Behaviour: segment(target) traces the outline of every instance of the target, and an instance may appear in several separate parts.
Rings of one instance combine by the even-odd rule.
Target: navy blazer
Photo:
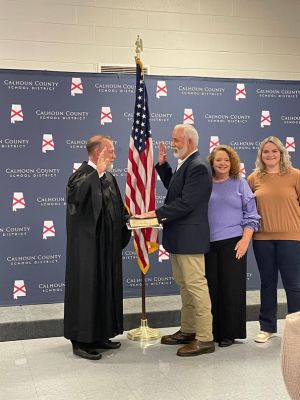
[[[162,243],[166,251],[175,254],[201,254],[209,251],[210,236],[208,220],[208,202],[211,194],[212,186],[212,175],[210,166],[208,162],[200,157],[198,150],[187,158],[187,159],[177,171],[173,174],[171,167],[167,162],[161,165],[157,164],[155,167],[164,185],[168,190],[164,205],[156,210],[157,218],[163,225],[163,238]]]

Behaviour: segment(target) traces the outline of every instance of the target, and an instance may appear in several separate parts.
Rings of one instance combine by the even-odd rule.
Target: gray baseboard
[[[24,340],[29,339],[63,336],[63,303],[57,303],[55,304],[50,304],[23,306],[5,307],[0,307],[0,341]],[[146,306],[148,325],[153,328],[180,326],[180,296],[165,296],[161,297],[151,297],[146,299]],[[141,322],[141,299],[124,299],[124,330],[126,331],[139,327]],[[259,308],[259,291],[247,291],[247,321],[253,321],[258,320]],[[285,293],[282,289],[278,291],[278,318],[281,319],[285,317],[287,312]]]

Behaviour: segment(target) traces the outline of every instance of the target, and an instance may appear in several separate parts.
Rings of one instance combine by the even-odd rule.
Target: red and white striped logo
[[[194,124],[194,119],[193,110],[191,109],[184,109],[183,123],[186,124]]]
[[[218,136],[211,136],[210,139],[209,148],[210,154],[219,144],[220,146],[220,141]]]
[[[158,260],[159,262],[163,262],[165,260],[169,260],[169,254],[164,248],[162,245],[159,245]]]
[[[103,107],[101,108],[100,121],[101,125],[104,125],[106,123],[111,123],[112,121],[112,116],[111,107]]]
[[[26,296],[26,291],[27,293],[26,287],[24,281],[25,280],[16,280],[14,281],[13,292],[13,296],[14,300],[16,300],[20,297],[22,297]]]
[[[261,120],[260,124],[262,128],[266,126],[270,126],[271,124],[271,116],[269,111],[262,111],[261,116]]]
[[[13,124],[16,122],[22,122],[24,119],[23,111],[22,109],[22,105],[20,104],[12,104],[11,109],[11,123]]]
[[[25,201],[24,197],[23,192],[15,192],[13,193],[12,206],[12,211],[16,211],[19,209],[24,209],[25,207]]]
[[[78,78],[72,77],[71,88],[71,96],[75,96],[77,94],[83,94],[83,85],[81,79],[82,78]]]
[[[286,142],[285,146],[287,150],[287,151],[291,152],[295,152],[296,148],[296,146],[295,142],[294,137],[286,137]]]
[[[43,134],[42,147],[42,153],[46,153],[48,151],[53,151],[55,148],[54,142],[52,134]]]
[[[156,98],[158,98],[159,99],[160,97],[167,96],[167,88],[166,81],[157,81],[156,90]]]
[[[245,99],[246,97],[246,93],[245,84],[241,83],[238,83],[236,86],[236,91],[235,98],[238,102],[241,99]]]
[[[51,237],[55,237],[55,228],[53,222],[53,220],[50,220],[46,221],[45,219],[43,226],[43,239],[46,239]]]

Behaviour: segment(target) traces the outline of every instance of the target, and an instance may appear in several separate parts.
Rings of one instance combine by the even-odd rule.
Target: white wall
[[[139,33],[144,43],[143,61],[151,68],[153,74],[284,79],[300,79],[300,0],[47,0],[0,0],[0,68],[38,69],[50,70],[96,72],[98,63],[134,64],[135,47],[134,43]]]

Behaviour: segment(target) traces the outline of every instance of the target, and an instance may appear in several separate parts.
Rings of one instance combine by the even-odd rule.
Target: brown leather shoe
[[[213,341],[204,342],[196,339],[191,343],[186,345],[178,349],[177,354],[179,356],[185,357],[194,356],[211,353],[215,351],[215,345]]]
[[[187,344],[193,342],[193,341],[195,338],[195,333],[185,333],[179,330],[175,333],[171,335],[168,335],[162,336],[161,341],[162,344],[170,345],[174,345]]]

